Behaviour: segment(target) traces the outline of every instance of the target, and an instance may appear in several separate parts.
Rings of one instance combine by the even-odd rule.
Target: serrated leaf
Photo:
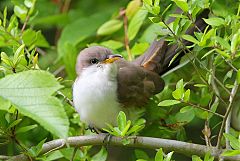
[[[194,43],[197,44],[200,42],[192,36],[190,35],[182,35],[182,38],[186,40]]]
[[[107,35],[110,35],[119,30],[123,26],[123,22],[121,20],[113,19],[111,20],[110,20],[106,22],[101,26],[99,28],[97,31],[97,34],[102,36],[105,35],[103,36]]]
[[[188,12],[189,8],[188,10],[188,4],[186,0],[173,0],[179,8],[181,8],[184,12]]]
[[[165,100],[161,102],[157,105],[160,106],[170,106],[181,103],[180,101],[176,100]]]
[[[1,97],[9,101],[16,106],[20,113],[31,118],[36,121],[42,126],[53,134],[59,137],[67,137],[69,122],[67,116],[61,103],[56,97],[50,96],[62,87],[57,81],[54,76],[47,72],[43,71],[35,71],[27,71],[15,74],[9,75],[1,79],[0,80],[0,97]]]
[[[212,17],[214,18],[209,18],[207,19],[203,18],[204,21],[208,24],[212,26],[220,26],[225,24],[225,23],[224,19],[217,17]]]
[[[129,24],[128,31],[128,36],[130,41],[134,39],[136,36],[146,17],[148,12],[146,10],[140,9],[134,16],[131,20]]]

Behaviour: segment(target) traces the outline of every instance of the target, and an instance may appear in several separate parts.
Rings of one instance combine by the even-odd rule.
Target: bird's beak
[[[108,55],[107,59],[106,59],[101,63],[108,64],[112,63],[121,58],[123,58],[121,55],[117,54],[111,54],[113,55]]]

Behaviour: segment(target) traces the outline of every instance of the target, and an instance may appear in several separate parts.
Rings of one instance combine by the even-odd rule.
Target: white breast
[[[74,84],[73,89],[73,100],[75,108],[80,115],[80,119],[84,122],[90,125],[95,127],[100,128],[106,127],[106,123],[109,123],[115,126],[116,124],[116,119],[118,114],[120,110],[122,110],[117,100],[117,78],[116,80],[117,72],[117,67],[115,63],[111,64],[107,64],[101,67],[93,66],[86,68],[77,79]]]

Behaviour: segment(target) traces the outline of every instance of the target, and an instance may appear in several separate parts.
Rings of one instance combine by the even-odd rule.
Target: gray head
[[[111,50],[107,48],[99,46],[94,46],[86,48],[80,52],[77,58],[76,67],[76,71],[78,76],[82,71],[83,69],[93,65],[97,65],[99,63],[106,61],[108,59],[110,59],[116,57],[121,57],[121,55],[115,54],[113,54]]]

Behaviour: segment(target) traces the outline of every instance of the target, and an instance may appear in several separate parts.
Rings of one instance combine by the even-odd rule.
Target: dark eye
[[[100,61],[96,58],[94,58],[90,60],[90,63],[92,64],[96,64]]]

